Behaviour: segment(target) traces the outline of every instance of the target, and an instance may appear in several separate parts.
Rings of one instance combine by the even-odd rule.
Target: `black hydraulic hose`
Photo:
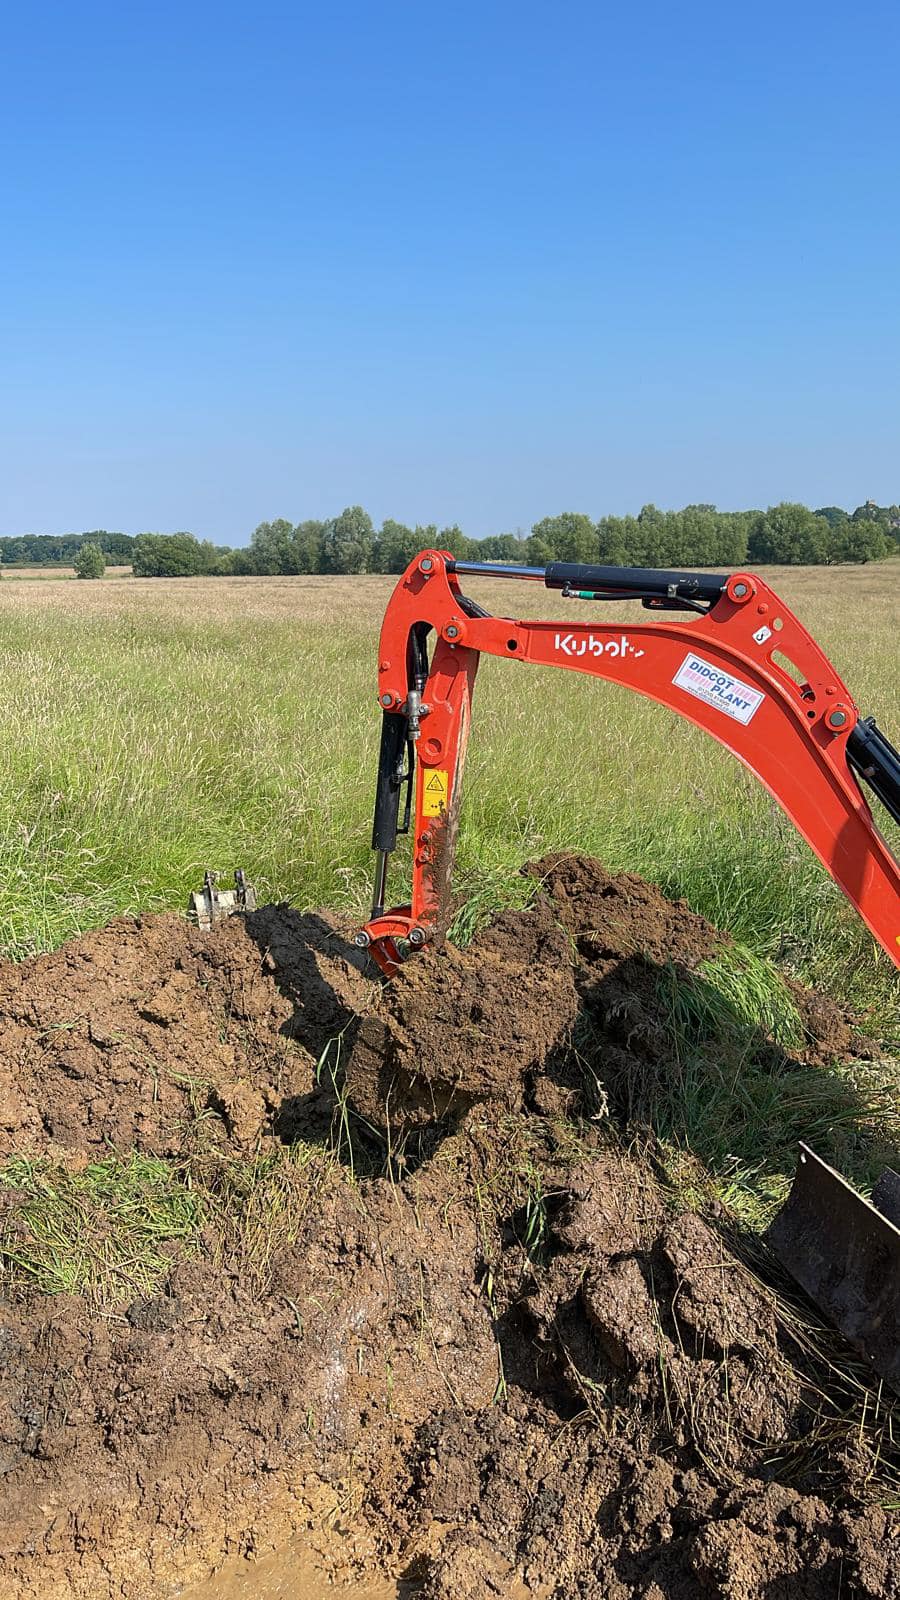
[[[900,754],[876,725],[874,718],[858,720],[847,741],[847,756],[850,766],[871,788],[895,822],[900,823]]]

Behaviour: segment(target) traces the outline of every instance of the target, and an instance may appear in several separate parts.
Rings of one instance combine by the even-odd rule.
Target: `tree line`
[[[32,534],[0,537],[0,562],[4,565],[72,565],[84,544],[99,547],[107,562],[117,565],[127,565],[131,563],[135,538],[123,533],[96,530],[89,532],[57,536]]]
[[[223,570],[238,574],[401,573],[419,550],[429,547],[449,550],[456,558],[544,566],[551,561],[674,568],[785,564],[831,564],[880,560],[900,551],[900,509],[868,502],[849,513],[835,506],[814,511],[797,503],[783,503],[763,511],[725,512],[705,503],[665,512],[649,504],[636,516],[592,518],[585,514],[568,512],[536,522],[527,536],[507,533],[476,540],[467,537],[458,526],[406,525],[388,518],[377,531],[363,507],[349,507],[331,520],[292,523],[284,519],[258,524],[247,548],[233,551],[223,560]]]
[[[592,518],[584,513],[567,512],[535,522],[529,533],[505,533],[478,540],[467,537],[458,526],[408,525],[387,518],[378,530],[362,506],[350,506],[333,518],[293,523],[283,518],[258,524],[248,546],[234,549],[196,538],[191,533],[128,535],[103,531],[63,536],[30,535],[0,539],[0,560],[5,564],[67,564],[75,562],[85,545],[99,550],[106,561],[132,565],[135,576],[164,577],[250,575],[401,573],[419,550],[430,547],[450,550],[456,558],[543,566],[552,561],[654,567],[734,567],[774,564],[802,565],[876,561],[900,552],[900,509],[868,501],[851,512],[830,505],[814,511],[801,504],[785,502],[765,510],[725,512],[707,503],[669,512],[647,504],[636,516]]]

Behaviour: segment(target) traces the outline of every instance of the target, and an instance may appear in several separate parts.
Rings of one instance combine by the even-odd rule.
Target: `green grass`
[[[205,868],[245,867],[262,895],[365,917],[369,897],[371,812],[379,723],[374,691],[378,631],[391,579],[299,579],[45,584],[23,581],[0,590],[0,707],[9,735],[0,746],[0,946],[15,957],[46,948],[122,912],[183,907]],[[463,940],[498,906],[523,903],[535,887],[518,872],[522,862],[551,849],[575,849],[598,855],[610,868],[639,871],[734,935],[741,948],[691,987],[662,998],[675,1012],[677,1098],[660,1090],[652,1116],[661,1135],[703,1156],[726,1191],[749,1192],[754,1179],[776,1192],[792,1165],[791,1139],[812,1126],[861,1173],[869,1159],[871,1126],[889,1093],[874,1069],[855,1068],[846,1082],[838,1072],[768,1070],[739,1042],[760,1028],[790,1049],[796,1019],[772,964],[852,1003],[889,1053],[900,1033],[896,971],[797,834],[751,776],[712,740],[652,703],[575,675],[485,659],[478,676],[455,881],[460,901],[452,932]],[[900,676],[892,671],[900,610],[900,564],[869,569],[792,571],[767,575],[836,662],[857,698],[895,740],[900,734]],[[498,612],[518,605],[544,617],[572,610],[559,596],[492,582],[478,588],[479,598]],[[703,1036],[725,1030],[729,1067],[713,1074]],[[407,855],[400,849],[391,894],[404,897]]]
[[[900,1102],[895,1061],[837,1061],[826,1064],[803,1061],[804,1029],[792,995],[774,964],[739,946],[724,949],[692,973],[669,966],[660,969],[658,1018],[668,1039],[669,1053],[642,1079],[632,1076],[623,1088],[631,1115],[652,1127],[671,1181],[685,1204],[701,1206],[714,1197],[739,1221],[755,1230],[764,1227],[786,1195],[793,1173],[798,1140],[805,1140],[867,1192],[887,1162],[895,1163],[900,1149]]]
[[[0,586],[0,709],[8,735],[0,745],[0,950],[20,958],[125,912],[182,908],[208,865],[224,873],[242,865],[266,897],[365,917],[369,905],[371,815],[379,725],[375,680],[378,630],[391,583],[373,578],[43,584],[25,579]],[[650,703],[570,674],[485,660],[478,677],[455,882],[460,902],[452,931],[463,940],[499,906],[524,903],[536,886],[519,875],[522,862],[551,850],[579,850],[647,877],[733,935],[738,944],[693,975],[660,969],[659,1019],[671,1046],[658,1074],[628,1089],[644,1137],[651,1136],[680,1202],[720,1206],[749,1230],[759,1230],[784,1195],[802,1136],[864,1188],[900,1140],[897,1066],[886,1055],[900,1033],[897,975],[843,897],[759,785],[712,740]],[[14,1161],[0,1169],[0,1288],[83,1294],[98,1306],[116,1308],[163,1287],[174,1261],[207,1249],[262,1293],[275,1255],[294,1244],[335,1165],[352,1181],[354,1124],[340,1095],[332,1148],[282,1147],[250,1160],[199,1151],[183,1166],[126,1153],[73,1172],[48,1161]],[[466,1150],[450,1139],[437,1152],[456,1204],[477,1210],[490,1304],[501,1229],[511,1219],[526,1253],[540,1266],[557,1189],[582,1154],[576,1125],[515,1117],[499,1123],[487,1113],[470,1121]],[[900,676],[895,672],[900,565],[871,570],[788,572],[771,580],[833,658],[864,711],[900,740]],[[810,1067],[796,1063],[800,1024],[783,969],[853,1004],[885,1045],[885,1061]],[[559,597],[490,584],[477,591],[488,607],[565,616]],[[391,890],[399,901],[406,887],[405,857],[398,856]]]
[[[240,1270],[242,1281],[255,1292],[264,1292],[274,1257],[295,1244],[319,1189],[338,1161],[334,1150],[298,1141],[289,1148],[281,1146],[250,1161],[228,1156],[193,1165],[193,1181],[205,1189],[207,1212],[218,1224],[217,1260]]]
[[[371,810],[378,735],[374,682],[377,635],[391,581],[368,578],[50,584],[23,581],[0,592],[0,707],[9,736],[0,750],[0,946],[15,957],[44,949],[119,912],[182,907],[207,865],[224,872],[243,864],[263,894],[365,915],[369,891]],[[639,871],[734,933],[746,947],[888,1019],[897,1020],[893,969],[812,855],[754,780],[709,738],[649,702],[571,674],[486,660],[480,672],[464,799],[456,881],[467,900],[456,925],[463,934],[498,905],[523,899],[519,865],[547,849],[578,849],[598,855],[612,868]],[[900,682],[886,667],[896,653],[900,565],[776,574],[774,580],[847,677],[860,702],[896,738],[900,729]],[[571,609],[557,596],[488,583],[478,595],[499,610],[522,603],[538,616]],[[404,892],[403,856],[391,884]]]
[[[215,1258],[220,1265],[236,1269],[250,1289],[263,1293],[274,1256],[295,1243],[314,1199],[337,1160],[335,1150],[299,1143],[247,1160],[231,1154],[199,1155],[182,1164],[144,1155],[112,1156],[74,1171],[51,1160],[13,1159],[0,1167],[0,1285],[47,1294],[76,1293],[103,1307],[119,1305],[160,1290],[176,1261],[192,1257],[203,1249],[203,1238],[215,1241]]]
[[[73,1172],[48,1161],[13,1160],[0,1168],[0,1269],[5,1280],[29,1285],[44,1294],[73,1293],[107,1304],[152,1293],[171,1269],[176,1252],[194,1249],[203,1218],[202,1201],[165,1161],[135,1154],[124,1162],[112,1157]]]
[[[682,1045],[710,1040],[732,1039],[740,1047],[753,1042],[754,1036],[768,1037],[782,1047],[799,1048],[804,1042],[802,1023],[794,1000],[774,964],[737,944],[723,948],[682,981],[674,970],[668,968],[670,1027]]]

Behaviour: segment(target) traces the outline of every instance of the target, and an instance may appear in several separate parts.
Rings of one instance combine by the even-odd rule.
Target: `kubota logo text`
[[[629,655],[640,657],[644,655],[644,650],[635,646],[626,635],[608,639],[598,638],[591,633],[586,636],[578,636],[571,633],[562,634],[555,633],[555,649],[569,657],[580,657],[588,654],[597,657],[607,654],[613,658],[619,658]]]

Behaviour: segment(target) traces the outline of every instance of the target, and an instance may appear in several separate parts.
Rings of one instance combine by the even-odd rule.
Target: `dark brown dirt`
[[[406,964],[386,991],[382,1007],[365,1018],[355,1039],[346,1075],[352,1103],[377,1127],[391,1120],[400,1132],[460,1113],[478,1102],[495,1101],[520,1109],[533,1078],[564,1059],[578,1010],[570,943],[548,904],[540,902],[529,916],[511,912],[500,915],[463,951],[448,947]]]
[[[581,856],[559,853],[547,856],[523,870],[537,879],[557,918],[575,944],[577,955],[576,978],[580,995],[589,1008],[599,1008],[605,1021],[619,1024],[608,1032],[618,1032],[632,1052],[636,1043],[652,1055],[666,1052],[656,1022],[659,1000],[658,975],[662,965],[691,973],[729,944],[728,938],[691,910],[685,901],[670,901],[655,887],[633,874],[609,874],[598,861]],[[825,1062],[868,1050],[869,1045],[850,1014],[825,995],[788,983],[807,1036],[801,1059]]]
[[[211,1222],[196,1258],[177,1261],[156,1294],[110,1307],[7,1289],[0,1302],[0,1600],[141,1600],[175,1595],[230,1553],[272,1546],[304,1522],[314,1485],[329,1484],[377,1539],[384,1564],[415,1582],[425,1600],[689,1600],[875,1600],[900,1595],[900,1519],[871,1502],[886,1461],[885,1396],[855,1433],[840,1421],[854,1404],[712,1220],[674,1211],[645,1160],[622,1150],[609,1123],[572,1120],[595,1108],[599,1085],[579,1065],[578,1029],[590,1025],[603,1090],[668,1047],[655,1012],[653,974],[667,961],[691,970],[721,945],[715,929],[634,877],[611,877],[595,862],[555,856],[531,868],[544,887],[535,910],[501,916],[465,950],[420,957],[387,990],[365,972],[334,921],[274,906],[202,935],[172,916],[118,923],[46,957],[0,969],[0,1154],[50,1155],[68,1164],[135,1148],[195,1163],[280,1149],[293,1139],[328,1146],[349,1092],[367,1165],[327,1164],[292,1244],[277,1250],[264,1277],[247,1271]],[[810,1059],[853,1049],[852,1026],[823,1001],[807,1009]],[[416,1163],[392,1164],[370,1128],[415,1135]]]
[[[315,1061],[323,1048],[367,1002],[371,986],[360,974],[356,952],[330,919],[318,914],[301,915],[286,907],[267,907],[242,921],[232,920],[204,935],[175,915],[122,920],[29,962],[0,965],[0,1155],[66,1152],[76,1159],[131,1148],[167,1156],[181,1155],[191,1146],[197,1110],[209,1106],[222,1116],[222,1138],[248,1148],[301,1097],[313,1093]]]

